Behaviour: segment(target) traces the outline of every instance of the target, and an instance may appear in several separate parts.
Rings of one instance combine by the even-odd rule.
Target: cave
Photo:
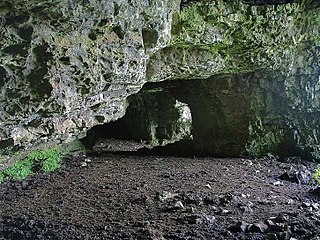
[[[318,118],[317,114],[309,114],[309,122],[303,122],[304,114],[290,107],[290,102],[283,97],[284,85],[283,76],[279,75],[272,76],[265,71],[240,74],[216,75],[207,79],[173,80],[146,83],[138,93],[128,98],[128,106],[124,117],[116,121],[96,126],[89,130],[86,137],[82,141],[87,149],[92,149],[96,141],[104,139],[115,139],[130,140],[142,143],[141,148],[152,148],[154,152],[146,152],[170,155],[229,157],[261,156],[272,153],[282,158],[293,156],[298,156],[304,159],[312,159],[312,149],[301,147],[303,134],[297,143],[296,128],[305,129],[307,135],[310,124],[316,124]],[[295,116],[296,120],[290,120],[291,116]],[[146,153],[142,149],[140,153]]]
[[[137,94],[133,95],[128,98],[128,105],[125,116],[115,121],[96,126],[89,130],[86,137],[81,140],[87,149],[92,150],[94,146],[98,147],[104,145],[102,141],[110,139],[132,141],[139,143],[140,150],[139,153],[147,153],[152,154],[154,153],[172,155],[191,155],[196,153],[193,145],[192,118],[190,109],[188,105],[180,100],[173,94],[172,89],[177,87],[177,82],[168,81],[163,83],[147,83]]]
[[[107,240],[230,240],[320,240],[320,235],[320,33],[320,0],[158,0],[0,0],[0,240],[86,239]]]

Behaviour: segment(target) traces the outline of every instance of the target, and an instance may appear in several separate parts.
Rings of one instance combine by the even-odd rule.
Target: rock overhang
[[[290,111],[298,111],[300,115],[307,113],[312,116],[313,125],[308,125],[306,134],[300,134],[302,129],[298,129],[294,139],[304,139],[308,146],[317,146],[317,116],[319,109],[318,95],[319,75],[319,11],[309,6],[318,7],[313,1],[298,1],[294,3],[277,5],[260,5],[261,1],[248,1],[259,6],[231,1],[188,1],[180,10],[180,1],[148,1],[142,0],[130,1],[117,1],[59,1],[55,2],[37,1],[2,1],[1,20],[2,18],[0,69],[1,107],[0,141],[4,151],[15,145],[25,148],[38,143],[48,141],[70,141],[84,136],[86,131],[95,125],[106,123],[121,118],[125,113],[128,104],[127,97],[139,91],[145,83],[174,79],[186,80],[191,79],[206,79],[216,75],[241,74],[248,73],[261,69],[266,69],[277,77],[260,77],[262,84],[274,91],[275,86],[268,86],[268,81],[280,82],[281,98],[286,100]],[[267,139],[257,135],[254,146],[258,148],[262,145],[277,143],[277,134],[268,135]],[[256,97],[259,112],[268,107],[262,100],[266,97]],[[254,132],[262,131],[258,117],[255,126],[248,129]],[[291,119],[296,117],[286,113],[287,123],[292,123]],[[309,122],[303,116],[298,122]]]

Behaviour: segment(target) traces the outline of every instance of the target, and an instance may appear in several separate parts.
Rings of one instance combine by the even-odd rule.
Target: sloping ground
[[[279,176],[286,171],[304,169],[310,165],[283,163],[265,159],[256,160],[240,159],[187,158],[152,156],[141,156],[130,154],[119,154],[105,151],[95,156],[68,156],[62,169],[54,173],[38,175],[21,182],[8,182],[0,185],[0,239],[152,239],[293,239],[310,239],[320,235],[320,216],[318,198],[310,193],[311,186],[279,180]]]

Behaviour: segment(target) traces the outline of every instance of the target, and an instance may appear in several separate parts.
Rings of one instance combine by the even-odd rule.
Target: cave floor
[[[63,168],[55,172],[39,174],[22,181],[11,181],[0,185],[0,239],[158,239],[300,239],[311,239],[320,235],[320,213],[319,198],[310,193],[312,186],[279,180],[279,176],[286,171],[304,169],[306,164],[284,163],[267,159],[228,159],[142,155],[131,154],[130,150],[135,150],[141,145],[124,144],[129,152],[112,152],[109,146],[101,146],[99,151],[86,155],[70,155],[64,158]],[[113,146],[121,146],[117,143]]]

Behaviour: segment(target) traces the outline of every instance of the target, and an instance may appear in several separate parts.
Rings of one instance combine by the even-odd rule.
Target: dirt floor
[[[140,155],[135,152],[142,145],[129,142],[110,141],[99,143],[92,154],[67,156],[61,169],[52,173],[33,176],[23,181],[12,181],[0,185],[0,239],[46,239],[173,239],[177,240],[214,239],[300,239],[320,239],[320,213],[319,198],[309,191],[315,186],[303,184],[308,172],[315,165],[292,158],[289,163],[279,162],[271,158],[257,159],[226,159],[187,157],[177,157],[150,155]]]

